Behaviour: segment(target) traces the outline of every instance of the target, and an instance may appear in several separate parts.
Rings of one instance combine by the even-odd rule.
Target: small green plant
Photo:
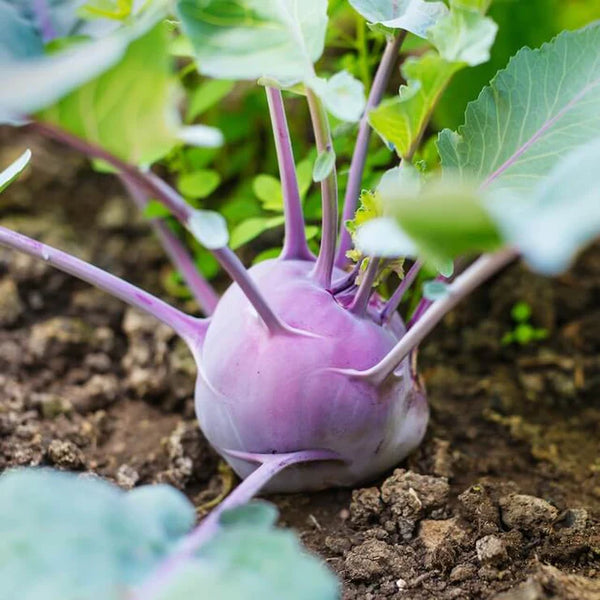
[[[534,327],[530,321],[532,314],[532,310],[530,305],[523,301],[518,301],[512,308],[510,314],[514,324],[513,330],[505,333],[501,340],[502,345],[517,344],[523,346],[530,344],[530,343],[546,339],[549,334],[547,329]]]

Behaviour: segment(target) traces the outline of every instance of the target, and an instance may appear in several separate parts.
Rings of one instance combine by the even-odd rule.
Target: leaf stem
[[[335,257],[337,231],[338,205],[337,201],[338,195],[336,169],[334,165],[330,174],[321,182],[322,204],[322,234],[320,250],[313,272],[315,280],[326,289],[330,289]],[[327,151],[332,151],[333,147],[327,114],[322,102],[311,89],[307,88],[307,97],[317,150],[320,154]]]
[[[433,302],[431,306],[419,321],[405,334],[391,351],[378,363],[369,369],[364,371],[344,370],[346,374],[370,381],[373,385],[380,385],[391,375],[403,359],[415,348],[443,317],[478,286],[517,257],[519,253],[512,248],[505,248],[495,253],[483,255],[479,258],[448,286],[448,293],[445,297]]]
[[[423,261],[417,260],[413,264],[383,308],[380,313],[380,321],[382,324],[387,322],[398,308],[405,294],[413,283],[423,265]]]
[[[183,564],[190,559],[199,548],[218,532],[220,518],[223,512],[244,504],[250,501],[263,488],[265,484],[281,471],[289,466],[300,463],[333,460],[339,460],[338,454],[328,450],[308,450],[303,451],[272,455],[257,455],[244,453],[244,458],[258,462],[260,466],[241,482],[235,490],[216,508],[189,534],[181,541],[179,545],[158,567],[154,572],[135,592],[131,600],[151,600],[164,590],[169,581]],[[238,453],[226,451],[224,452],[234,456]]]
[[[292,148],[281,90],[266,86],[266,93],[271,119],[281,181],[284,204],[285,226],[285,235],[283,248],[280,256],[281,260],[315,260],[307,245],[304,224],[304,219]]]
[[[171,327],[193,348],[197,348],[203,339],[209,320],[195,318],[171,306],[165,302],[133,285],[88,263],[69,254],[1,226],[0,227],[0,245],[25,253],[35,258],[43,260],[56,268],[87,282],[137,308],[150,314]]]
[[[189,253],[181,242],[162,219],[155,218],[150,220],[150,224],[176,269],[180,272],[196,301],[206,316],[210,316],[214,311],[219,301],[219,296],[210,284],[200,274]],[[148,202],[148,195],[127,175],[123,173],[120,177],[129,195],[140,211],[143,211]]]
[[[348,273],[336,281],[332,283],[330,291],[333,295],[335,295],[345,290],[353,285],[356,278],[360,270],[363,259],[360,258]]]
[[[358,134],[351,162],[345,196],[342,220],[340,228],[340,240],[335,263],[338,267],[343,268],[347,261],[346,252],[350,249],[352,244],[351,237],[345,226],[346,221],[353,219],[356,211],[360,192],[360,187],[364,171],[368,146],[371,134],[371,129],[368,122],[368,113],[380,103],[392,72],[401,46],[406,36],[406,32],[402,31],[392,40],[388,41],[375,75],[364,112],[359,123]]]
[[[348,309],[353,314],[360,317],[364,317],[367,311],[369,300],[373,291],[373,284],[375,281],[379,269],[380,259],[376,257],[370,257],[369,261],[354,299]]]
[[[144,172],[116,157],[102,148],[87,142],[68,133],[43,123],[36,122],[31,127],[48,137],[67,144],[87,155],[105,161],[134,182],[144,191],[164,204],[181,223],[187,228],[194,215],[194,209],[170,186],[163,180],[150,171]],[[292,332],[293,330],[282,323],[272,310],[235,253],[228,246],[210,250],[217,260],[230,276],[240,287],[272,333]]]

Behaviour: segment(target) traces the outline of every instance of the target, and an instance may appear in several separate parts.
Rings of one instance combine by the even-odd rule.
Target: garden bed
[[[600,598],[600,251],[598,245],[585,253],[571,271],[554,282],[532,275],[516,263],[453,311],[422,347],[419,364],[433,410],[428,435],[420,450],[386,477],[362,489],[271,497],[281,510],[281,523],[296,528],[307,546],[322,556],[344,581],[344,599],[462,599],[531,600],[557,598],[584,600]],[[0,470],[19,465],[47,465],[107,477],[124,487],[162,481],[181,488],[203,512],[236,482],[201,436],[193,414],[194,363],[185,346],[169,328],[39,261],[1,249],[0,254]],[[34,149],[34,160],[24,185],[14,185],[0,200],[0,223],[69,251],[164,297],[161,279],[169,268],[145,221],[134,214],[116,180],[91,172],[82,158],[31,138],[17,140],[12,132],[3,135],[3,165],[27,144]],[[549,331],[546,340],[521,346],[501,344],[502,337],[515,327],[509,312],[517,301],[531,306],[533,326]]]

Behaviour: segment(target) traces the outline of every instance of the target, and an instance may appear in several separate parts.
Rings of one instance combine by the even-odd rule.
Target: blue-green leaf
[[[0,173],[0,193],[15,180],[27,166],[31,158],[31,152],[28,148],[25,152],[10,165]]]
[[[336,156],[332,148],[320,153],[317,157],[314,164],[312,177],[314,182],[320,182],[327,178],[332,172],[335,166]]]

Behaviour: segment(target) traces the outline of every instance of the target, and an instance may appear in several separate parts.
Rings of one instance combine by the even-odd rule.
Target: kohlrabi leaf
[[[2,71],[2,92],[0,96],[0,122],[14,123],[49,106],[82,84],[91,80],[111,67],[123,57],[131,41],[146,33],[154,24],[164,16],[164,2],[157,0],[133,20],[105,36],[93,37],[86,31],[71,31],[71,35],[83,33],[87,38],[68,44],[66,48],[43,55],[43,42],[55,35],[64,35],[80,21],[73,17],[75,2],[69,1],[42,2],[43,6],[49,8],[48,17],[52,33],[38,27],[32,1],[21,3],[3,1],[2,8],[10,5],[19,7],[22,20],[20,26],[13,18],[5,19],[6,14],[1,17],[0,56]],[[31,27],[35,28],[39,39],[34,43],[31,39]],[[28,34],[22,28],[22,22],[29,23]],[[15,45],[14,36],[19,36],[19,46]],[[14,50],[20,48],[17,56]]]
[[[7,188],[21,173],[27,166],[31,158],[31,152],[28,148],[25,152],[10,165],[0,173],[0,192]]]
[[[22,60],[42,54],[44,50],[43,41],[39,35],[34,23],[19,12],[18,7],[11,2],[4,0],[0,0],[0,66],[12,60]]]
[[[309,83],[313,90],[319,95],[328,111],[337,118],[343,121],[354,122],[358,121],[364,112],[366,101],[364,87],[363,83],[358,80],[344,70],[334,75],[329,79],[315,78]]]
[[[261,202],[264,210],[274,210],[278,212],[283,212],[283,194],[280,180],[269,174],[260,174],[253,179],[252,188],[255,195]]]
[[[501,239],[496,226],[483,203],[482,196],[475,186],[447,179],[441,180],[436,179],[426,183],[418,194],[398,186],[395,197],[389,196],[384,209],[385,216],[395,218],[398,229],[394,231],[387,221],[380,221],[377,226],[367,223],[366,233],[359,230],[358,242],[363,252],[374,253],[376,243],[379,255],[390,256],[405,246],[407,251],[396,255],[407,256],[409,248],[406,239],[418,248],[419,254],[435,265],[440,265],[459,255],[494,250],[501,246]],[[390,245],[385,255],[381,254],[382,247]],[[385,236],[384,226],[389,231]]]
[[[365,256],[377,256],[383,258],[412,257],[416,257],[418,253],[417,247],[413,240],[400,228],[396,220],[392,217],[378,217],[366,222],[357,229],[354,239],[356,248]]]
[[[193,120],[197,117],[216,104],[228,94],[230,93],[234,86],[234,82],[228,80],[212,79],[208,79],[200,84],[190,95],[189,102],[186,114],[186,119],[188,122]]]
[[[493,20],[485,16],[478,10],[472,10],[453,5],[449,14],[444,18],[438,21],[429,31],[429,38],[439,51],[441,57],[450,62],[462,63],[471,66],[475,66],[487,62],[490,58],[490,50],[495,39],[498,28]]]
[[[442,281],[431,280],[424,283],[423,288],[423,296],[429,300],[435,301],[446,297],[449,293],[448,285]]]
[[[389,0],[350,0],[350,4],[369,22],[378,24],[395,29],[403,29],[423,38],[427,37],[427,31],[441,19],[448,14],[448,10],[444,2],[433,2],[422,0],[398,0],[393,2]]]
[[[219,532],[197,552],[196,557],[177,573],[171,582],[157,596],[157,600],[194,600],[204,598],[215,600],[245,600],[258,598],[284,600],[336,600],[339,596],[339,587],[333,574],[316,558],[306,553],[291,532],[274,529],[273,523],[276,512],[267,505],[250,505],[224,514]]]
[[[102,147],[118,157],[133,164],[149,164],[161,157],[177,143],[177,116],[171,103],[172,98],[170,57],[167,51],[168,31],[165,24],[158,24],[144,35],[132,42],[119,62],[103,74],[80,87],[50,107],[36,114],[38,119],[50,123],[79,137]]]
[[[212,77],[228,79],[258,79],[263,76],[275,79],[287,85],[308,80],[314,76],[313,63],[322,55],[327,21],[327,0],[201,0],[177,0],[176,10],[183,29],[192,42],[199,71]]]
[[[228,244],[229,236],[226,220],[219,212],[198,209],[193,211],[192,215],[186,224],[189,230],[198,242],[206,248],[210,250],[222,248]]]
[[[149,486],[126,493],[99,478],[83,477],[46,469],[19,469],[0,475],[0,598],[30,600],[118,600],[123,598],[126,589],[140,583],[157,565],[195,522],[195,508],[179,491],[166,486]]]
[[[398,96],[384,101],[375,109],[369,112],[369,122],[385,142],[392,145],[400,157],[410,161],[421,139],[436,104],[455,72],[462,68],[461,64],[448,62],[434,52],[429,52],[422,57],[409,59],[403,64],[402,73],[408,84],[401,87]]]
[[[496,75],[489,87],[484,89],[477,101],[468,106],[464,124],[456,134],[445,129],[440,135],[438,144],[444,170],[458,170],[464,177],[481,179],[484,185],[505,188],[526,194],[532,191],[536,186],[567,153],[600,135],[600,62],[597,57],[600,44],[600,22],[578,31],[563,33],[537,50],[523,49],[512,59],[507,68]]]
[[[335,152],[331,148],[320,153],[316,159],[313,168],[313,181],[320,182],[326,179],[334,169],[336,158]]]
[[[537,271],[547,275],[554,275],[566,270],[579,249],[600,235],[600,137],[597,138],[566,155],[535,188],[523,196],[513,197],[509,192],[508,197],[502,197],[507,192],[499,191],[499,197],[492,197],[487,204],[488,209],[496,221],[507,242],[517,246],[528,263]]]

